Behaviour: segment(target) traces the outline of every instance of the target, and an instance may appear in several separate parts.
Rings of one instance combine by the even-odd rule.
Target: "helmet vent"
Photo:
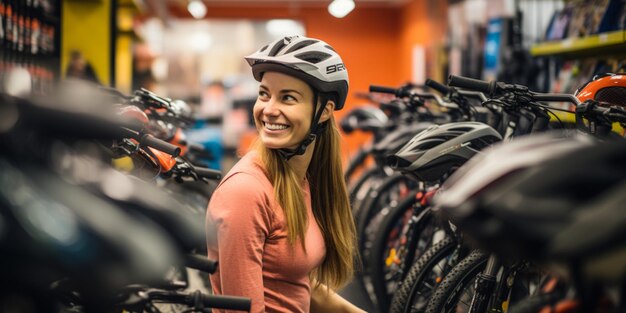
[[[601,102],[605,102],[611,105],[615,105],[626,106],[626,87],[606,87],[599,90],[595,95],[594,99]]]
[[[268,56],[272,56],[272,57],[276,56],[276,55],[279,51],[281,49],[285,46],[284,40],[279,40],[271,49],[269,53],[268,52]]]
[[[261,48],[259,52],[263,52],[267,49],[269,45],[265,45],[265,46]]]
[[[464,132],[462,133],[468,132],[472,130],[472,128],[468,127],[452,127],[454,128],[450,128],[449,131]]]
[[[482,138],[478,138],[474,140],[469,141],[469,146],[474,149],[479,151],[491,145],[492,143],[497,141],[496,137],[489,136],[491,137]]]
[[[285,54],[290,53],[294,51],[298,50],[311,45],[320,41],[315,40],[305,40],[303,41],[302,41],[289,48],[285,53]]]
[[[316,64],[325,60],[331,57],[331,55],[326,53],[320,52],[307,52],[296,55],[295,56],[295,57],[304,61],[306,61],[310,63]]]
[[[328,45],[325,45],[324,47],[334,52],[336,52],[335,49]]]
[[[422,150],[426,150],[430,149],[439,145],[444,141],[442,140],[433,139],[425,141],[418,146],[417,149]]]

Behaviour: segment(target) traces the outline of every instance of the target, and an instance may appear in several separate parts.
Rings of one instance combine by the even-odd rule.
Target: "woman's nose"
[[[274,99],[275,98],[271,98],[266,104],[263,109],[263,114],[270,116],[276,116],[280,114],[279,105]]]

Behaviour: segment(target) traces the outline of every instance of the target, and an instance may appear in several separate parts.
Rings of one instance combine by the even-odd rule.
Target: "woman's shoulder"
[[[226,174],[213,194],[209,203],[209,212],[213,215],[220,216],[225,215],[232,215],[238,218],[244,218],[244,215],[260,215],[270,218],[265,222],[269,222],[274,216],[273,202],[273,191],[272,186],[262,170],[258,165],[253,155],[247,154]],[[258,211],[252,208],[260,208]]]
[[[255,152],[249,152],[240,159],[223,178],[220,182],[216,190],[217,193],[230,191],[249,196],[266,196],[268,192],[273,190],[272,185],[264,171]]]
[[[234,180],[244,183],[258,183],[264,185],[271,184],[261,163],[255,151],[251,151],[244,155],[229,171],[220,182],[220,186],[226,182]]]

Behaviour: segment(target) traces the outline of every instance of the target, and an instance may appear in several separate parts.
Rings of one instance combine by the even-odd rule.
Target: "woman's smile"
[[[280,132],[288,129],[289,127],[289,125],[277,123],[263,122],[265,129],[271,133],[280,133]]]

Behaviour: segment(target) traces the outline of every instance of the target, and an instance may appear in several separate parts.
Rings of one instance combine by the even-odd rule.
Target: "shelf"
[[[600,53],[602,54],[611,51],[606,49],[617,48],[626,48],[626,31],[620,30],[580,38],[570,38],[560,41],[542,43],[532,46],[530,51],[533,56],[546,56],[553,55],[576,54],[587,54]],[[621,50],[623,54],[626,50]]]

